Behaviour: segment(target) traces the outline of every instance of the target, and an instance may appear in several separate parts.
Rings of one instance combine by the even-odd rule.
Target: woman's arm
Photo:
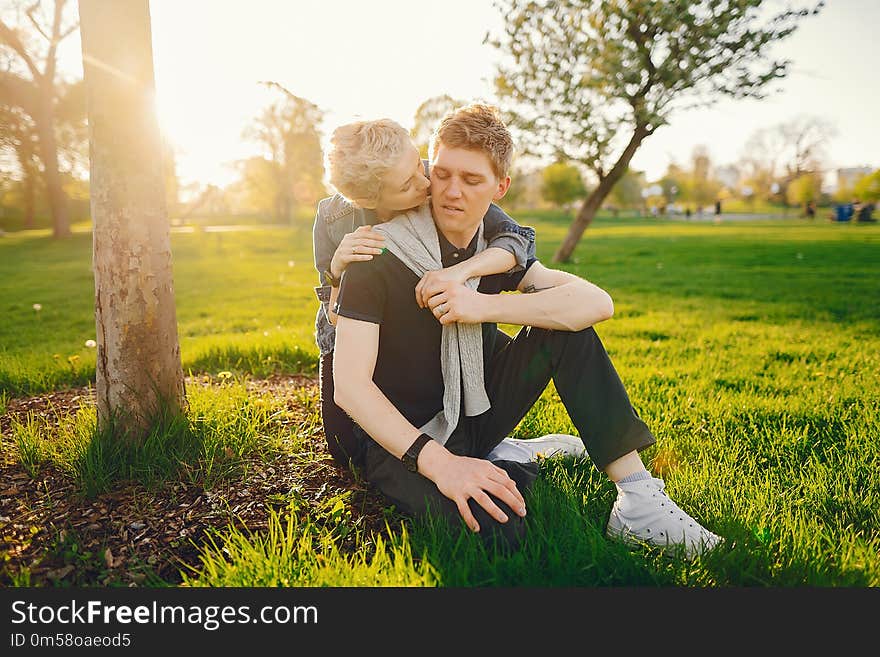
[[[329,268],[331,259],[337,247],[336,243],[332,240],[328,230],[326,219],[326,205],[330,199],[324,199],[319,202],[313,227],[313,253],[315,268],[319,275],[319,286],[314,289],[325,315],[329,319],[329,308],[332,308],[331,302],[332,288],[324,273]]]
[[[429,298],[448,285],[457,284],[464,284],[468,279],[476,277],[507,272],[517,265],[514,255],[507,250],[497,247],[491,247],[458,264],[440,270],[425,272],[415,289],[416,299],[420,307],[425,307]]]
[[[499,207],[492,203],[483,218],[484,234],[488,247],[500,248],[512,254],[515,259],[515,265],[506,271],[514,272],[525,269],[527,261],[535,257],[535,231],[532,227],[521,226],[508,215]],[[504,273],[502,272],[490,271],[489,273]]]

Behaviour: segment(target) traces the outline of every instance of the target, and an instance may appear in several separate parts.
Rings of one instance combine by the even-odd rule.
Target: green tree
[[[802,207],[803,213],[802,217],[806,215],[806,210],[809,203],[815,203],[819,200],[821,193],[821,180],[819,175],[815,173],[804,173],[791,181],[788,185],[786,193],[786,197],[789,204]]]
[[[430,138],[435,128],[444,115],[448,112],[467,104],[446,94],[432,97],[423,102],[416,110],[411,135],[412,139],[419,149],[421,157],[426,160],[429,156],[429,146]]]
[[[14,159],[19,171],[19,180],[14,182],[10,180],[10,188],[17,192],[15,202],[22,210],[22,227],[26,229],[35,227],[36,205],[40,172],[37,154],[38,149],[36,131],[29,116],[18,107],[0,104],[0,125],[4,126],[0,132],[0,150],[7,152],[6,157],[10,160]]]
[[[586,190],[580,171],[570,163],[562,162],[556,162],[545,167],[542,173],[542,179],[541,194],[543,199],[557,206],[562,206],[584,197]]]
[[[642,190],[645,185],[645,177],[643,172],[627,168],[623,175],[616,181],[609,194],[608,199],[612,202],[615,213],[621,209],[641,209],[643,203]]]
[[[761,0],[731,0],[722,3],[703,0],[497,0],[504,22],[503,34],[487,39],[507,56],[500,64],[495,86],[500,98],[511,103],[512,124],[521,128],[526,149],[543,149],[583,164],[595,173],[599,185],[585,200],[553,260],[566,261],[602,203],[644,140],[669,121],[674,109],[711,104],[721,96],[762,98],[767,84],[787,74],[789,62],[770,59],[769,48],[795,31],[799,19],[822,8],[822,1],[812,9],[786,9],[761,24]]]
[[[0,94],[6,104],[21,108],[32,120],[37,137],[38,153],[43,165],[42,170],[53,219],[53,236],[57,238],[70,236],[68,203],[62,185],[62,178],[59,167],[57,128],[57,105],[60,89],[56,76],[58,44],[78,27],[76,21],[65,25],[65,7],[67,0],[54,0],[51,9],[51,19],[46,20],[43,15],[45,2],[35,2],[22,11],[28,22],[17,25],[0,17],[0,48],[15,55],[15,61],[23,70],[19,72],[9,69],[0,72]],[[46,43],[38,45],[37,34]],[[11,3],[20,9],[21,3]]]
[[[880,168],[864,176],[855,183],[853,189],[853,195],[861,201],[875,202],[880,201]]]

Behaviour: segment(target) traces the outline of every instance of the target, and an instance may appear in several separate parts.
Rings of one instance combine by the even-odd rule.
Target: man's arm
[[[334,401],[342,408],[379,444],[397,458],[401,457],[421,432],[404,417],[372,381],[378,352],[379,325],[339,315],[338,319],[334,361]],[[505,471],[486,460],[456,456],[433,439],[421,451],[418,458],[418,471],[436,484],[441,493],[455,502],[460,513],[470,528],[477,532],[480,528],[467,503],[471,497],[499,522],[507,522],[506,514],[491,500],[487,493],[491,493],[525,516],[525,503],[515,484]]]
[[[528,270],[516,289],[524,294],[482,294],[463,286],[452,287],[430,299],[429,306],[442,324],[458,321],[464,323],[493,322],[568,331],[578,331],[613,317],[613,301],[608,293],[586,280],[569,273],[544,267],[540,262],[535,262]],[[443,315],[437,308],[441,303],[446,311]]]

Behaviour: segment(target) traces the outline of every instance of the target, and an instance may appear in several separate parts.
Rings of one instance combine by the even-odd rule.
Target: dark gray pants
[[[614,460],[634,450],[642,450],[655,442],[654,437],[633,408],[623,385],[600,339],[592,327],[578,332],[555,331],[525,326],[513,340],[495,352],[485,387],[492,407],[480,416],[464,417],[445,445],[454,454],[483,458],[515,428],[541,395],[551,379],[594,464],[601,470]],[[430,506],[454,522],[461,520],[457,507],[437,489],[435,484],[420,474],[408,472],[401,462],[356,427],[357,432],[367,441],[365,477],[407,514],[424,514]],[[472,499],[469,503],[485,538],[499,534],[513,547],[523,538],[524,522],[506,505],[492,495],[493,500],[510,519],[507,523],[497,523]],[[523,494],[533,485],[538,473],[537,464],[497,461],[496,465],[506,470]]]

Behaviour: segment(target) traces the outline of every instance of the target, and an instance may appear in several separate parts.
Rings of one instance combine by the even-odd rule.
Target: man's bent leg
[[[656,441],[632,407],[625,390],[600,340],[592,328],[577,332],[569,332],[524,328],[512,343],[495,356],[487,390],[492,406],[491,410],[475,419],[474,441],[483,448],[486,442],[499,441],[513,429],[535,402],[551,378],[594,463],[616,483],[618,494],[608,521],[608,534],[636,543],[657,545],[675,550],[684,549],[685,555],[692,556],[717,546],[721,540],[680,508],[666,495],[664,482],[649,475],[637,453]]]
[[[525,326],[512,342],[497,353],[493,359],[487,390],[492,406],[488,412],[475,419],[477,452],[486,453],[515,427],[541,395],[551,378],[590,456],[597,468],[604,471],[608,464],[631,452],[642,450],[655,442],[655,438],[633,408],[625,389],[598,336],[592,327],[577,332],[555,331]]]
[[[365,466],[365,477],[397,506],[403,513],[413,516],[421,516],[431,511],[444,517],[452,526],[466,528],[456,504],[440,492],[436,485],[421,474],[408,471],[402,462],[372,440],[368,439]],[[486,544],[490,545],[500,540],[499,547],[517,549],[525,534],[525,520],[498,498],[490,494],[491,500],[509,517],[506,523],[499,523],[473,499],[469,500],[469,506],[480,527],[480,535]],[[533,485],[538,473],[537,464],[508,461],[494,461],[495,465],[505,470],[515,482],[520,492],[525,493]],[[451,436],[446,446],[456,454],[464,455],[466,451],[465,441],[459,442],[455,440],[461,433]]]

